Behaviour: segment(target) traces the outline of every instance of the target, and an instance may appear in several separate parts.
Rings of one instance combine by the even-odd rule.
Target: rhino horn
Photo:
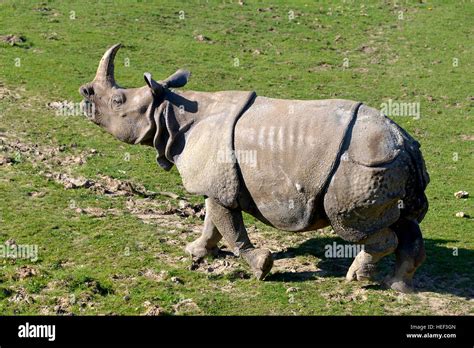
[[[100,61],[94,81],[107,84],[111,86],[115,85],[114,72],[114,59],[116,54],[118,50],[121,46],[120,42],[119,44],[114,45],[107,50]]]

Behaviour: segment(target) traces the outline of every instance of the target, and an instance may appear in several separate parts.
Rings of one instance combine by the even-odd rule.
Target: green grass
[[[64,156],[95,148],[100,155],[90,157],[85,165],[71,167],[72,173],[94,179],[99,174],[140,183],[149,189],[186,195],[176,169],[167,174],[156,166],[154,149],[121,144],[82,117],[57,116],[45,103],[61,100],[80,101],[78,86],[93,79],[99,59],[107,47],[119,41],[124,44],[116,59],[116,80],[123,86],[143,86],[143,72],[150,71],[159,80],[184,66],[193,72],[188,89],[208,91],[227,90],[255,90],[261,96],[308,99],[341,98],[360,100],[375,108],[389,99],[404,102],[421,102],[421,118],[392,117],[420,141],[431,179],[427,192],[431,208],[422,224],[428,258],[417,274],[422,293],[407,296],[380,289],[374,284],[346,284],[343,277],[348,260],[323,260],[324,245],[338,239],[315,233],[294,236],[266,227],[246,215],[247,225],[257,225],[261,235],[276,243],[292,241],[296,257],[310,260],[325,272],[311,279],[278,272],[264,283],[234,275],[211,275],[190,270],[181,244],[198,235],[186,233],[178,246],[158,240],[179,238],[179,228],[172,232],[169,227],[146,224],[125,210],[126,198],[100,195],[86,189],[68,190],[42,176],[43,166],[21,157],[12,165],[0,167],[1,216],[0,243],[13,239],[19,244],[39,245],[38,261],[0,259],[0,314],[32,314],[61,312],[54,308],[68,299],[67,311],[77,314],[143,314],[148,300],[170,314],[181,300],[191,298],[200,309],[189,314],[230,315],[269,314],[321,314],[325,315],[473,313],[472,292],[474,248],[472,219],[455,218],[456,211],[474,215],[472,199],[458,200],[452,194],[462,189],[473,194],[473,109],[474,3],[457,1],[417,1],[396,5],[391,1],[373,1],[363,6],[353,1],[330,3],[245,1],[243,7],[234,1],[138,3],[115,1],[68,3],[60,0],[37,3],[7,1],[0,4],[0,35],[21,35],[27,40],[14,46],[0,42],[0,83],[21,98],[0,97],[0,131],[24,142],[50,146],[66,145]],[[71,200],[80,207],[117,208],[125,213],[96,218],[69,210]],[[163,270],[181,279],[184,284],[152,281],[140,272],[145,269]],[[14,276],[24,264],[37,269],[37,275],[21,279]],[[190,219],[182,221],[185,231],[200,222]],[[211,39],[211,43],[197,41],[194,37],[201,34]],[[393,257],[381,264],[385,272],[392,266]],[[285,291],[292,286],[299,289],[291,296]],[[30,192],[45,192],[43,197],[33,197]],[[242,272],[249,273],[246,265],[239,261]],[[202,197],[188,197],[194,202],[202,202]],[[17,299],[20,292],[32,300]],[[130,161],[123,160],[126,153],[130,153]],[[453,248],[458,248],[458,256],[453,256]],[[346,57],[350,66],[342,66]],[[183,10],[185,19],[178,19]]]

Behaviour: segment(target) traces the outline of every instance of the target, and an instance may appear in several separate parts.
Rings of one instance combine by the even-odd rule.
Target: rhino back
[[[325,215],[322,205],[322,192],[333,169],[354,111],[358,103],[346,100],[293,101],[261,97],[257,97],[252,105],[242,116],[237,123],[235,130],[234,147],[243,182],[257,211],[268,223],[283,230],[300,231],[311,229],[320,219],[324,220]]]

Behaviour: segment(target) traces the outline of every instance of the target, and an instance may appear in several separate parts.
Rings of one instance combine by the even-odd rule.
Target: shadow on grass
[[[470,299],[474,298],[474,290],[471,285],[474,278],[474,251],[460,248],[456,251],[443,245],[457,242],[454,240],[432,239],[424,238],[427,257],[425,262],[415,273],[414,283],[417,291],[426,291],[449,294]],[[325,258],[325,247],[335,242],[339,244],[348,244],[338,237],[319,237],[308,240],[296,247],[290,248],[283,252],[274,253],[274,259],[287,259],[299,256],[311,255],[319,259],[317,271],[309,272],[281,272],[269,275],[266,279],[270,281],[289,281],[293,282],[306,281],[322,277],[332,277],[343,278],[354,259],[348,258]],[[380,282],[385,276],[393,271],[395,264],[395,256],[392,254],[381,260],[378,265],[378,275],[376,280]],[[364,287],[376,290],[386,290],[382,285],[373,284]]]

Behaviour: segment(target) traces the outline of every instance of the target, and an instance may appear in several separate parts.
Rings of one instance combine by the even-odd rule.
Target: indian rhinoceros
[[[385,284],[393,289],[404,292],[413,291],[412,279],[415,271],[425,259],[425,249],[419,225],[429,207],[424,191],[429,180],[418,142],[391,120],[378,111],[359,102],[338,99],[322,100],[286,100],[257,96],[255,92],[232,91],[212,92],[178,91],[171,89],[185,86],[190,73],[181,69],[164,81],[154,81],[149,73],[144,73],[145,87],[125,89],[116,84],[114,77],[114,58],[121,44],[109,48],[100,61],[95,79],[79,88],[85,104],[94,106],[88,114],[91,120],[125,143],[149,145],[157,149],[157,163],[168,172],[175,164],[188,193],[205,196],[206,213],[202,235],[185,248],[197,261],[216,250],[218,242],[223,238],[236,254],[242,256],[249,264],[256,278],[263,279],[271,270],[273,263],[271,251],[263,248],[255,248],[249,238],[243,222],[242,212],[247,212],[264,223],[282,230],[298,232],[318,229],[331,225],[337,235],[346,241],[365,246],[355,258],[346,275],[347,280],[366,280],[373,276],[376,263],[383,257],[395,252],[396,262],[394,273],[385,279]]]

